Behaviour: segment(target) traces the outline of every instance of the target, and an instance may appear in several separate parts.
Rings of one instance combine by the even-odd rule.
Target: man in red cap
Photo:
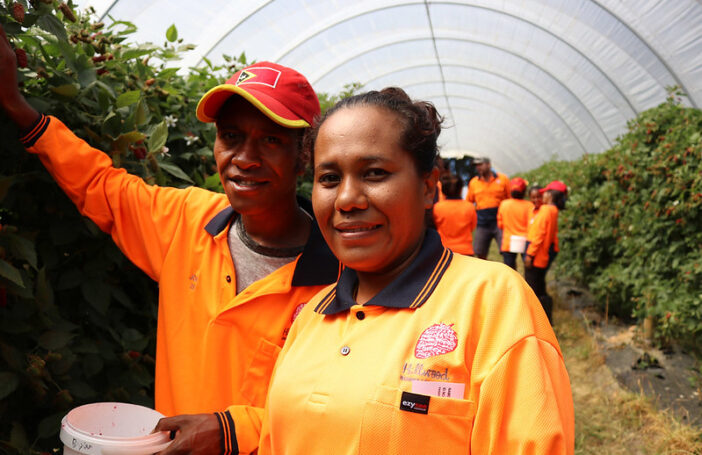
[[[35,153],[82,214],[92,219],[104,232],[109,233],[126,256],[160,285],[155,382],[155,408],[171,418],[161,420],[156,430],[175,430],[175,439],[166,452],[237,453],[251,448],[237,446],[237,433],[246,432],[254,416],[239,414],[231,405],[263,407],[270,375],[291,323],[303,305],[322,288],[336,280],[339,266],[320,235],[309,201],[296,198],[296,179],[307,163],[301,152],[301,135],[320,111],[317,96],[304,76],[289,68],[265,61],[249,66],[204,95],[197,108],[198,119],[217,124],[214,154],[225,195],[197,188],[177,189],[148,185],[140,178],[113,167],[111,158],[78,138],[56,118],[40,114],[28,104],[17,88],[15,55],[0,26],[0,105],[25,135],[20,139],[29,153]]]
[[[527,183],[524,179],[517,177],[511,180],[510,185],[511,192],[510,193],[511,198],[503,200],[499,206],[497,216],[497,222],[498,228],[502,230],[502,234],[501,253],[503,257],[504,263],[516,270],[517,266],[516,258],[518,254],[525,254],[525,245],[529,221],[534,207],[532,203],[524,199]]]

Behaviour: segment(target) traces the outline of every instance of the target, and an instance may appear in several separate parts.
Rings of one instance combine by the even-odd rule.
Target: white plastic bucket
[[[526,237],[514,235],[511,235],[510,240],[509,251],[513,253],[524,253],[526,246]]]
[[[155,410],[138,405],[114,402],[101,402],[80,406],[70,411],[62,420],[60,434],[60,439],[64,445],[64,455],[146,455],[158,452],[166,448],[170,443],[169,432],[151,433],[159,420],[164,416]]]

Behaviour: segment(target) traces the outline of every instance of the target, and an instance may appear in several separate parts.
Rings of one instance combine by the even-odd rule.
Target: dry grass
[[[620,387],[607,367],[597,344],[585,328],[584,323],[567,310],[559,308],[555,301],[554,327],[565,358],[570,377],[575,407],[575,455],[702,455],[702,431],[680,422],[669,412],[657,410],[650,400],[643,395],[630,392]],[[488,259],[501,261],[493,242]],[[518,260],[520,272],[523,271],[521,260]]]
[[[596,343],[585,329],[583,323],[566,310],[557,309],[555,315],[555,328],[565,359],[570,376],[575,406],[576,434],[575,453],[580,455],[591,454],[631,455],[646,454],[702,454],[702,434],[700,430],[681,423],[668,412],[656,410],[648,398],[642,395],[626,391],[619,386],[607,367]]]

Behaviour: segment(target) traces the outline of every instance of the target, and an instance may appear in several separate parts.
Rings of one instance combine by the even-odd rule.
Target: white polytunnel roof
[[[132,21],[138,28],[135,41],[162,43],[168,26],[175,24],[181,39],[197,46],[181,63],[184,68],[201,64],[203,57],[219,63],[223,54],[236,56],[244,51],[249,59],[275,61],[304,73],[318,92],[339,93],[348,83],[359,82],[368,90],[392,85],[402,87],[414,98],[431,101],[446,118],[447,128],[441,136],[442,156],[484,155],[490,157],[496,169],[509,173],[528,170],[552,159],[574,159],[586,153],[598,153],[610,148],[614,140],[626,130],[626,122],[644,110],[661,103],[667,96],[667,87],[678,86],[685,95],[682,103],[696,107],[702,106],[702,0],[473,0],[469,1],[355,0],[201,0],[197,2],[174,0],[84,0],[79,6],[93,6],[100,18]]]

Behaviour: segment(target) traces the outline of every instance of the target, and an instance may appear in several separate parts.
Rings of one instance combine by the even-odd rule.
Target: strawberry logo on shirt
[[[456,349],[458,340],[457,334],[452,328],[453,324],[448,325],[442,323],[435,324],[423,331],[418,340],[415,349],[415,357],[419,359],[423,359],[448,353]]]
[[[291,325],[299,315],[306,304],[307,303],[303,303],[299,305],[298,305],[294,311],[292,316],[291,319]]]

